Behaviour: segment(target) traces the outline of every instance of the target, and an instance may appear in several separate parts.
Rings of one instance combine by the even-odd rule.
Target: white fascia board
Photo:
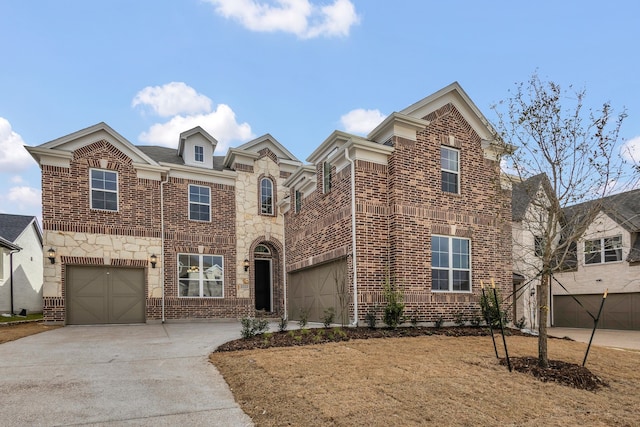
[[[413,117],[402,113],[395,112],[390,115],[372,131],[368,134],[367,139],[382,144],[389,140],[393,136],[397,136],[415,141],[416,139],[416,132],[425,129],[429,124],[429,122],[420,118]]]
[[[369,141],[361,138],[353,139],[344,147],[349,151],[349,158],[354,161],[360,160],[383,165],[387,165],[389,156],[393,153],[394,149],[392,146],[383,145],[378,143]],[[344,155],[344,150],[342,150],[342,158],[343,162],[336,162],[337,172],[349,164]]]
[[[315,164],[323,160],[328,155],[336,148],[341,148],[349,139],[354,138],[359,138],[358,136],[341,131],[336,130],[326,139],[320,145],[306,160],[307,162]]]
[[[205,169],[199,169],[187,166],[178,165],[167,163],[160,163],[160,165],[169,169],[169,177],[179,178],[196,181],[200,181],[226,185],[235,186],[237,176],[237,172],[231,171],[216,171]]]
[[[512,154],[516,151],[516,147],[510,144],[505,143],[500,140],[484,140],[484,138],[481,142],[481,147],[483,150],[485,158],[495,161],[499,161],[500,157],[506,154]]]
[[[259,154],[255,152],[246,151],[241,149],[235,148],[230,148],[225,156],[224,163],[224,167],[232,167],[234,162],[252,165],[254,161],[259,158]],[[242,159],[246,161],[246,163],[238,160]]]
[[[163,176],[169,171],[169,167],[158,166],[141,163],[133,163],[133,166],[136,171],[138,179],[147,179],[161,181]]]
[[[79,148],[104,139],[111,143],[125,154],[132,159],[133,162],[146,163],[153,165],[157,165],[157,163],[125,138],[105,123],[103,122],[97,124],[38,146],[38,148],[49,149],[55,149],[72,152]]]
[[[70,168],[70,163],[73,156],[72,152],[60,150],[45,148],[41,146],[34,147],[30,146],[25,146],[26,149],[38,163],[40,165],[46,165],[60,167]]]
[[[300,178],[304,178],[308,179],[313,178],[315,181],[316,174],[316,170],[314,165],[305,165],[301,166],[294,171],[291,176],[288,177],[283,184],[284,186],[289,187],[296,187],[296,183],[300,182]]]
[[[295,161],[299,161],[297,158],[269,133],[247,142],[237,147],[237,149],[256,152],[263,148],[268,148],[276,154],[279,159],[283,159]]]

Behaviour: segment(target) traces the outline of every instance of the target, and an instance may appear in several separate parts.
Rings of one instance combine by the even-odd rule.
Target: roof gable
[[[15,242],[22,234],[25,230],[31,226],[33,226],[40,241],[42,242],[42,235],[35,216],[30,216],[6,214],[0,214],[0,237],[10,242]]]
[[[241,145],[236,149],[258,153],[260,151],[265,148],[269,148],[279,159],[288,160],[296,162],[300,161],[270,134],[266,134],[262,136]]]
[[[39,164],[49,164],[62,165],[57,163],[49,163],[52,158],[69,160],[73,152],[78,149],[102,139],[108,140],[115,147],[131,158],[133,163],[152,165],[157,166],[156,162],[104,122],[101,122],[97,124],[37,146],[26,148]]]

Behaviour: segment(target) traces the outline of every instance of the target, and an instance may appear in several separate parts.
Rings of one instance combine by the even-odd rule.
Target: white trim
[[[431,261],[430,270],[446,270],[450,273],[448,279],[448,290],[441,290],[433,289],[433,275],[431,279],[431,293],[464,293],[468,294],[472,293],[473,288],[472,277],[472,242],[470,238],[455,236],[451,236],[435,234],[430,235],[431,240],[433,237],[446,238],[448,241],[448,263],[449,267],[445,268],[433,267],[433,260]],[[468,241],[469,249],[468,255],[469,259],[469,265],[468,269],[457,268],[454,271],[453,263],[453,252],[452,243],[453,239],[464,240]],[[469,275],[469,290],[453,290],[453,272],[455,271],[468,271]],[[431,257],[433,257],[433,248],[431,245]]]
[[[224,256],[219,254],[206,254],[184,253],[178,252],[176,258],[177,264],[177,284],[178,282],[177,290],[178,298],[196,298],[219,299],[224,299],[225,277]],[[198,283],[199,295],[193,296],[185,295],[187,296],[180,295],[180,255],[191,256],[198,256]],[[204,285],[205,281],[204,276],[203,258],[208,256],[209,257],[220,257],[222,274],[220,282],[222,282],[221,296],[204,296]],[[215,279],[211,280],[207,279],[208,282],[218,282]],[[185,279],[182,280],[195,280],[190,278]]]
[[[196,184],[188,184],[188,195],[187,216],[190,221],[203,222],[211,222],[211,208],[212,196],[211,187],[207,186],[204,186]],[[191,187],[207,188],[209,195],[209,203],[207,204],[199,202],[192,202],[190,198],[191,194]],[[199,205],[208,205],[208,214],[209,218],[208,220],[196,219],[191,218],[191,211],[190,207],[191,203]]]
[[[90,210],[98,211],[111,212],[119,212],[119,175],[117,171],[113,170],[97,168],[89,168],[89,192]],[[107,193],[116,193],[116,208],[115,210],[103,208],[95,208],[93,205],[93,193],[94,189],[92,183],[92,175],[93,171],[98,171],[111,173],[115,174],[116,180],[116,190],[100,189],[95,189],[95,191],[101,191]]]

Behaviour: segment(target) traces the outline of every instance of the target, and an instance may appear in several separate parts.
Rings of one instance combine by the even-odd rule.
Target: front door
[[[271,301],[272,297],[271,286],[271,260],[257,259],[255,261],[255,306],[256,310],[264,310],[268,312],[272,311]]]

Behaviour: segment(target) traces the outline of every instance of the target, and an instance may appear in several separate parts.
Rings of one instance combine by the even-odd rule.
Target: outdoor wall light
[[[155,268],[156,266],[157,260],[157,256],[154,254],[152,254],[149,259],[151,264],[152,268]]]
[[[243,265],[244,267],[244,271],[247,272],[250,266],[250,261],[247,259],[245,259]]]
[[[534,296],[536,291],[535,292],[535,288],[532,287],[530,291],[530,296],[532,297]]]
[[[48,251],[48,259],[50,260],[51,264],[54,264],[55,262],[55,258],[56,252],[54,248],[50,248]]]

